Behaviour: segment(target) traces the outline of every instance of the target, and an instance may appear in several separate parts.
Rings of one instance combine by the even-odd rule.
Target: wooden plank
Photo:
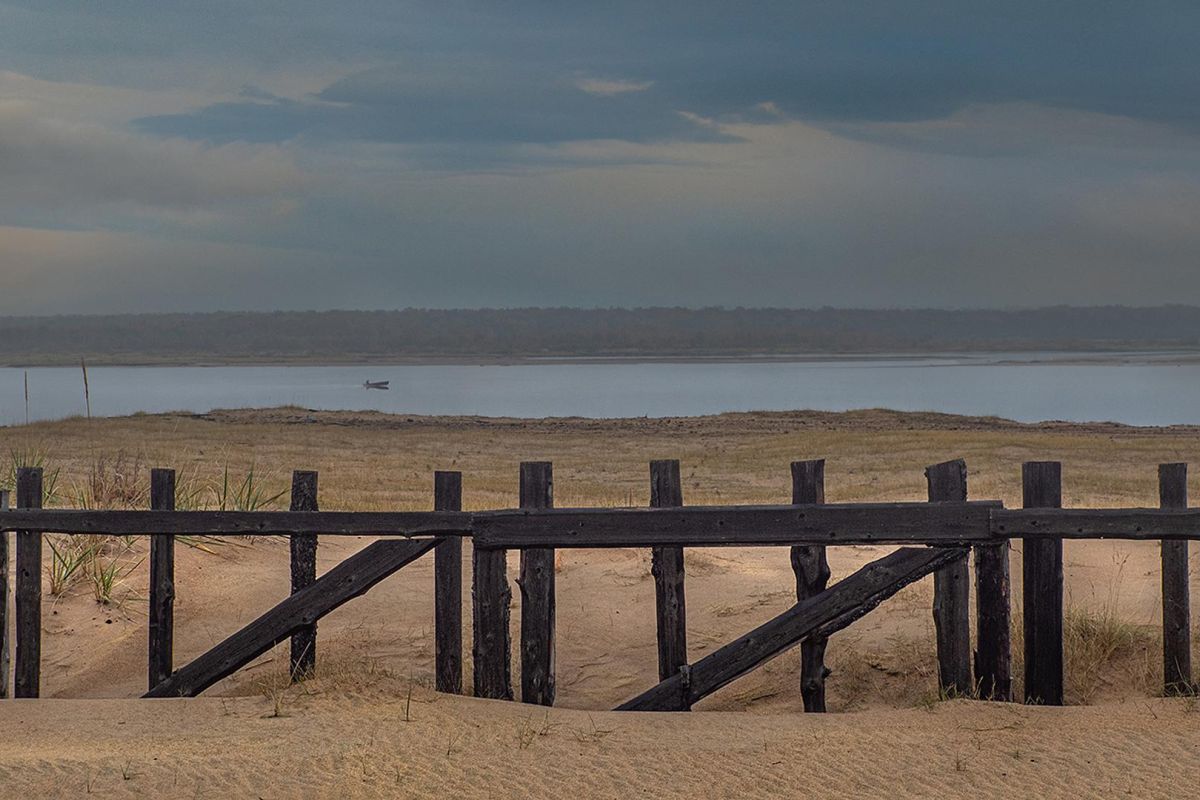
[[[823,662],[828,640],[823,636],[810,636],[801,643],[801,692],[805,713],[822,713],[826,712],[825,682],[831,672]],[[831,575],[825,545],[800,545],[791,547],[791,565],[795,575],[797,601],[802,602],[823,592],[827,587]],[[825,460],[808,460],[791,463],[792,485],[792,500],[794,504],[807,505],[823,504],[825,499]]]
[[[11,650],[9,630],[9,544],[9,532],[0,530],[0,699],[6,699],[9,695],[10,667],[10,658]],[[8,490],[0,490],[0,513],[9,511],[10,496]]]
[[[943,504],[910,503],[885,503],[877,504],[851,504],[760,506],[687,506],[680,508],[638,509],[565,509],[540,512],[504,511],[474,516],[474,544],[481,548],[520,548],[550,543],[557,547],[590,548],[620,547],[829,544],[876,544],[918,542],[951,546],[990,539],[990,512],[996,503]]]
[[[518,585],[521,593],[521,674],[522,702],[548,706],[553,706],[555,695],[555,550],[548,548],[528,548],[521,551]],[[548,462],[523,462],[520,466],[520,506],[534,511],[553,507],[552,463]]]
[[[123,536],[153,534],[234,536],[243,535],[288,535],[294,533],[318,533],[322,535],[363,536],[417,536],[472,535],[472,514],[460,512],[376,512],[190,511],[101,511],[52,509],[48,510],[15,510],[0,520],[6,529],[75,534],[99,533]]]
[[[953,560],[964,558],[966,551],[958,548],[902,548],[864,567],[820,594],[799,603],[784,613],[677,673],[646,692],[617,707],[623,711],[675,711],[684,709],[812,635],[828,635],[849,625],[905,586]]]
[[[196,696],[302,629],[350,600],[363,594],[382,580],[431,550],[436,544],[435,540],[406,541],[382,540],[373,543],[328,571],[313,583],[282,601],[270,610],[193,661],[177,670],[167,679],[148,692],[144,697],[163,697]]]
[[[939,691],[945,698],[972,694],[969,597],[970,577],[968,559],[959,559],[934,572],[934,593],[933,610],[939,671]],[[967,499],[967,469],[965,461],[958,459],[931,466],[926,469],[929,502],[965,503]]]
[[[830,504],[816,508],[790,506],[688,506],[677,509],[560,509],[544,512],[509,510],[482,512],[328,512],[114,511],[14,509],[0,519],[2,530],[77,534],[100,533],[125,536],[156,534],[234,536],[303,533],[350,536],[477,536],[479,547],[519,547],[550,543],[557,547],[613,547],[829,544],[977,544],[1007,538],[1114,538],[1135,540],[1200,539],[1200,509],[1004,509],[996,501],[975,501],[957,510],[910,503]]]
[[[435,551],[435,687],[440,693],[462,694],[462,538],[454,536],[439,539]],[[462,473],[455,471],[436,471],[434,478],[434,506],[436,511],[460,511],[462,503]]]
[[[1062,540],[1057,538],[1025,538],[1023,545],[1023,583],[1025,674],[1024,699],[1029,704],[1062,705],[1064,697],[1063,686],[1063,575]],[[1029,462],[1023,466],[1023,503],[1026,508],[1061,508],[1061,464],[1057,462]]]
[[[1200,540],[1200,509],[1162,509],[1128,508],[1124,509],[995,509],[992,515],[992,529],[994,537],[1068,539],[1117,539],[1146,541],[1167,540]]]
[[[148,688],[153,688],[169,676],[173,668],[173,604],[175,597],[174,572],[174,536],[169,534],[150,536],[150,565],[148,659]],[[169,469],[152,469],[151,474],[150,502],[152,509],[170,511],[175,509],[176,473]]]
[[[316,582],[318,538],[316,533],[293,533],[290,537],[290,566],[292,595],[302,590]],[[290,645],[290,672],[293,682],[314,676],[316,667],[317,627],[315,622],[300,628],[292,635]],[[319,511],[318,498],[318,473],[314,471],[293,471],[290,504],[290,512],[315,512]]]
[[[15,637],[13,698],[37,698],[40,692],[40,669],[43,536],[41,532],[21,530],[16,535],[15,580]],[[16,499],[18,508],[41,508],[43,499],[43,469],[34,467],[20,467],[17,472]]]
[[[1168,696],[1194,694],[1195,686],[1192,682],[1189,576],[1189,543],[1185,540],[1171,540],[1161,542],[1161,564],[1162,570],[1164,691]],[[1176,509],[1187,508],[1188,502],[1187,474],[1189,466],[1185,463],[1164,464],[1159,467],[1160,501],[1162,508]]]
[[[665,680],[687,664],[687,640],[684,549],[679,546],[656,546],[651,550],[651,570],[655,583],[656,607],[656,632],[659,678]],[[656,460],[650,462],[650,506],[656,508],[676,508],[684,505],[679,460]]]

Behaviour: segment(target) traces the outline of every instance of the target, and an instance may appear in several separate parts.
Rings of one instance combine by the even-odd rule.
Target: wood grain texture
[[[290,558],[291,592],[295,594],[316,582],[318,538],[317,533],[293,533],[290,537]],[[303,680],[315,674],[317,651],[317,627],[315,622],[300,628],[292,635],[290,645],[290,673],[293,680]],[[294,471],[292,482],[290,508],[292,512],[318,512],[318,473],[313,471]]]
[[[651,572],[655,582],[656,610],[656,635],[659,677],[662,681],[675,674],[688,663],[684,549],[680,546],[656,546],[651,549]],[[650,463],[650,505],[654,508],[676,508],[684,505],[679,460],[655,460]]]
[[[439,539],[435,552],[435,687],[438,692],[461,694],[463,689],[462,624],[462,541],[460,537],[449,536]],[[455,471],[437,471],[434,477],[434,507],[436,511],[460,511],[462,503],[462,473]]]
[[[173,610],[175,595],[174,568],[174,536],[170,534],[150,536],[150,565],[148,655],[148,688],[153,688],[169,676],[173,668]],[[175,510],[176,473],[169,469],[152,469],[151,474],[150,504],[152,509],[170,511]]]
[[[964,696],[972,693],[970,630],[970,573],[967,559],[959,559],[934,572],[934,593],[933,612],[939,673],[939,691],[946,697]],[[962,503],[967,501],[967,469],[965,461],[960,459],[933,465],[926,469],[929,501],[936,503]]]
[[[801,692],[804,709],[808,713],[823,713],[827,710],[825,687],[826,680],[831,673],[824,660],[828,639],[823,636],[810,636],[801,643]],[[801,602],[819,594],[827,588],[831,573],[825,545],[800,545],[792,547],[790,552],[791,564],[796,581],[796,598]],[[825,503],[825,460],[808,460],[791,463],[792,487],[792,502],[799,505],[817,505]]]
[[[555,553],[553,548],[525,548],[521,552],[518,584],[521,594],[521,700],[526,703],[549,706],[554,704],[556,683],[555,668]],[[551,462],[523,462],[520,466],[519,489],[521,507],[530,510],[541,510],[553,507],[553,487],[552,466]]]
[[[1161,542],[1161,578],[1163,605],[1163,645],[1164,691],[1168,696],[1192,694],[1196,690],[1192,679],[1189,572],[1189,543],[1185,540],[1169,540]],[[1184,463],[1162,464],[1159,469],[1160,503],[1164,509],[1186,509],[1188,504],[1188,465]]]
[[[42,573],[43,534],[39,531],[22,531],[16,533],[15,582],[15,643],[13,668],[14,678],[13,697],[18,698],[37,698],[40,692]],[[39,468],[22,467],[17,470],[16,499],[18,509],[41,509],[43,498],[43,470]]]
[[[474,515],[475,543],[477,547],[521,548],[549,542],[556,547],[643,547],[669,545],[694,546],[903,543],[916,541],[951,546],[990,539],[990,513],[994,503],[935,505],[920,503],[884,503],[876,504],[853,504],[758,506],[686,506],[679,508],[637,509],[563,509],[535,513],[508,511]]]
[[[1024,699],[1028,704],[1062,705],[1064,700],[1063,677],[1063,573],[1062,542],[1061,538],[1026,538],[1023,544],[1023,585],[1025,672]],[[1062,479],[1061,464],[1057,462],[1029,462],[1023,466],[1023,503],[1028,508],[1060,508],[1062,501]]]
[[[295,533],[354,536],[409,536],[472,535],[472,514],[460,512],[388,512],[178,511],[102,511],[53,509],[49,510],[14,510],[11,517],[0,518],[6,529],[75,534],[145,535],[152,534],[235,536],[240,535],[288,535]]]

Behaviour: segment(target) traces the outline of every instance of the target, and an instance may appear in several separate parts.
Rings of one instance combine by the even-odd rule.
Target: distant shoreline
[[[895,361],[900,362],[943,360],[958,366],[1031,366],[1134,365],[1177,366],[1200,364],[1200,350],[1175,349],[1153,350],[1011,350],[775,353],[718,353],[700,354],[678,353],[625,355],[484,355],[474,356],[440,355],[379,357],[333,356],[270,356],[239,358],[210,357],[204,358],[83,356],[89,367],[183,367],[190,368],[271,366],[276,367],[313,367],[486,366],[581,365],[616,364],[714,364],[799,363]],[[67,368],[80,366],[80,356],[57,356],[8,359],[0,368],[12,369]]]

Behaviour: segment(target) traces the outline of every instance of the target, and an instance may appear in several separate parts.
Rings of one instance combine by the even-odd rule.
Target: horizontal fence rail
[[[667,508],[520,509],[473,512],[110,511],[101,510],[15,509],[0,515],[0,530],[67,534],[247,536],[313,534],[338,536],[473,537],[475,546],[486,549],[647,547],[654,546],[737,546],[897,544],[957,545],[986,543],[1015,538],[1117,539],[1134,540],[1200,540],[1200,509],[1005,509],[998,500],[959,503],[878,503],[750,506],[698,506]]]

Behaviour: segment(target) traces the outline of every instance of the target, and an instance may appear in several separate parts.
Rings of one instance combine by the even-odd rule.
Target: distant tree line
[[[0,317],[0,362],[11,364],[64,363],[84,357],[99,363],[229,362],[246,361],[342,361],[433,358],[513,358],[559,356],[727,356],[765,354],[1036,350],[1130,350],[1142,348],[1200,349],[1200,308],[1185,306],[1138,308],[1114,307],[1052,307],[1028,310],[904,310],[689,308],[589,309],[559,308],[231,313]]]

